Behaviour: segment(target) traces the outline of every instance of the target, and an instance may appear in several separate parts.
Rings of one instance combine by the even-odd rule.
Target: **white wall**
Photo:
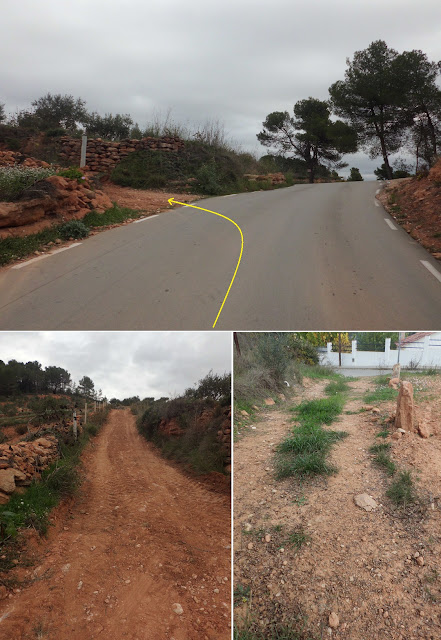
[[[403,368],[408,367],[417,363],[419,368],[428,367],[441,367],[441,332],[437,332],[418,341],[401,348],[400,355],[400,363]],[[390,338],[385,341],[385,352],[357,351],[357,345],[356,341],[352,341],[352,353],[342,353],[342,367],[358,367],[387,368],[391,369],[394,364],[398,362],[398,350],[390,350]],[[320,363],[335,366],[339,366],[339,353],[332,351],[332,343],[328,343],[327,348],[327,353],[320,353]]]

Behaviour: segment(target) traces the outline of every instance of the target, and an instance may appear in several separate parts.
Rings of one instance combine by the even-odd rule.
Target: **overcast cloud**
[[[198,0],[112,0],[64,0],[60,3],[53,0],[8,0],[3,4],[0,28],[0,54],[3,64],[0,73],[1,99],[9,112],[29,107],[32,100],[50,92],[82,97],[91,111],[129,113],[143,128],[156,110],[165,113],[169,107],[176,122],[201,123],[208,118],[217,118],[224,122],[227,132],[247,150],[266,153],[255,138],[265,117],[271,111],[292,110],[294,103],[309,96],[328,100],[328,86],[345,75],[346,59],[380,38],[399,51],[421,49],[433,60],[441,60],[441,3],[437,0],[317,0],[310,2],[295,0],[216,0],[209,2]],[[358,166],[367,178],[381,162],[361,153],[345,157],[351,166]]]
[[[196,383],[210,371],[219,374],[231,372],[231,333],[224,332],[0,332],[0,359],[5,362],[14,359],[20,362],[38,361],[44,366],[58,366],[68,370],[76,384],[85,374],[94,381],[96,390],[100,389],[107,398],[117,397],[121,399],[135,395],[142,397],[171,397],[179,394]]]

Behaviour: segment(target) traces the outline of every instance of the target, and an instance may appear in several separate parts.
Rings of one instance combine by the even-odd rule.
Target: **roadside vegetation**
[[[80,239],[88,236],[91,230],[109,225],[121,223],[130,219],[136,219],[146,214],[128,208],[120,207],[116,204],[103,213],[92,211],[81,220],[73,220],[62,224],[49,227],[37,233],[21,237],[9,237],[0,239],[0,267],[15,260],[24,258],[38,252],[52,248],[57,240],[66,241]]]
[[[147,398],[132,405],[132,411],[137,417],[137,424],[139,432],[159,449],[164,457],[175,460],[199,475],[214,472],[224,473],[230,460],[230,434],[231,378],[229,374],[217,375],[210,372],[204,379],[200,380],[197,387],[187,389],[183,395],[172,399],[166,398]],[[222,430],[223,436],[218,435]]]

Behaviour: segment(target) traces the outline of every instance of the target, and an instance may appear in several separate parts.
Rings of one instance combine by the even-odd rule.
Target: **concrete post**
[[[430,350],[429,352],[430,339],[431,335],[428,335],[424,337],[423,346],[423,348],[421,360],[421,365],[425,366],[425,365],[429,364],[429,358]]]
[[[87,139],[87,135],[82,135],[81,149],[80,164],[80,168],[84,167],[86,164],[86,159]]]
[[[352,361],[353,365],[356,365],[357,355],[357,342],[358,341],[354,340],[352,342]]]
[[[391,340],[390,338],[386,338],[385,341],[385,363],[387,366],[390,362],[390,348]]]
[[[77,420],[77,416],[76,411],[74,411],[73,416],[73,432],[74,438],[76,441],[78,433]]]

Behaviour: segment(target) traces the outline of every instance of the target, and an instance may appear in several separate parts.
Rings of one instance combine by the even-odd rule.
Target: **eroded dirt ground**
[[[289,401],[261,414],[253,429],[241,428],[242,436],[234,447],[234,525],[236,621],[246,619],[263,630],[271,623],[303,619],[308,638],[331,637],[358,640],[390,638],[396,640],[441,639],[441,395],[440,376],[415,377],[417,416],[426,421],[433,435],[428,440],[407,432],[399,441],[387,439],[392,445],[391,456],[401,469],[411,471],[422,503],[405,511],[395,508],[385,494],[391,481],[383,470],[374,466],[368,447],[384,440],[376,437],[386,419],[395,409],[396,402],[381,403],[379,416],[370,412],[357,413],[364,404],[363,393],[374,386],[372,379],[362,378],[350,383],[351,392],[340,420],[330,428],[347,431],[349,436],[336,444],[330,459],[338,468],[338,473],[327,478],[301,482],[297,479],[276,481],[274,475],[274,452],[277,445],[287,434],[292,423],[289,408],[304,400],[324,396],[325,381],[305,381],[306,387]],[[366,492],[378,502],[378,508],[367,513],[355,505],[354,496]],[[289,532],[302,529],[308,538],[299,550],[288,542]],[[327,626],[330,612],[338,614],[339,624],[335,630]],[[423,556],[424,565],[417,564],[417,556]]]
[[[144,640],[227,640],[231,635],[230,614],[230,504],[228,496],[211,491],[195,479],[189,478],[161,458],[137,432],[134,417],[129,410],[113,410],[108,422],[84,455],[85,482],[81,494],[69,507],[56,510],[48,539],[39,544],[40,563],[21,572],[31,583],[0,602],[0,638],[11,640],[42,638],[49,640],[121,639]]]

